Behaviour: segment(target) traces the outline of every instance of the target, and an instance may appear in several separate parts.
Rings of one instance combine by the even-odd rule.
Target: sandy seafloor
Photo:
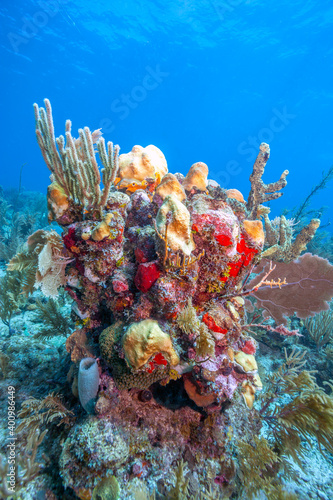
[[[36,311],[30,309],[15,314],[11,321],[11,335],[6,325],[0,322],[0,352],[5,351],[8,356],[12,353],[11,364],[12,368],[7,379],[0,373],[1,415],[0,440],[2,444],[1,450],[3,454],[7,437],[6,400],[8,385],[19,385],[17,396],[18,408],[19,403],[30,396],[40,398],[60,388],[53,376],[55,370],[61,374],[61,366],[66,353],[64,337],[54,338],[46,340],[34,339],[33,335],[37,332],[41,325],[36,316]],[[287,491],[297,494],[300,500],[312,499],[327,500],[333,500],[333,457],[330,453],[321,454],[315,440],[310,438],[309,442],[304,441],[303,446],[306,452],[301,460],[302,468],[292,458],[288,458],[294,472],[294,479],[281,479]],[[47,492],[52,490],[52,478],[45,472],[41,472],[29,485],[21,490],[19,498],[26,500],[41,500],[45,499],[56,500],[57,496],[48,496]],[[262,345],[257,352],[256,358],[258,362],[260,376],[265,387],[265,375],[271,371],[278,355],[276,350],[272,350]],[[60,311],[65,315],[70,315],[70,307],[69,303],[64,303]],[[30,300],[31,305],[36,297],[42,298],[42,294],[36,290]],[[265,494],[259,493],[253,500],[268,500]],[[263,425],[261,435],[269,439],[269,435]],[[42,462],[43,442],[38,452],[38,457]],[[240,495],[231,497],[241,500],[247,500],[247,496]],[[68,498],[77,498],[71,490],[68,490]],[[120,500],[131,500],[127,494],[120,496]],[[0,276],[4,275],[5,270],[1,269]],[[283,353],[281,349],[281,363],[283,360]],[[66,378],[65,371],[62,376]]]

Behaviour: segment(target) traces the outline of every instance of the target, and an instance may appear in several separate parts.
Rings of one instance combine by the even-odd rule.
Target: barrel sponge
[[[141,181],[145,180],[147,178],[158,178],[159,180],[168,172],[167,163],[162,151],[153,145],[150,145],[144,148],[141,146],[137,145],[132,148],[131,152],[119,156],[119,174],[120,179],[131,179]]]
[[[191,226],[190,213],[183,203],[182,204],[173,193],[165,198],[156,216],[156,226],[160,234],[164,237],[167,233],[167,243],[170,250],[175,252],[180,251],[189,256],[195,247],[191,231]]]
[[[94,406],[99,386],[99,371],[96,359],[88,357],[81,360],[79,367],[78,380],[78,390],[80,402],[82,406],[86,411],[88,413],[94,413]]]
[[[191,191],[194,187],[201,191],[206,191],[208,180],[207,182],[208,172],[208,168],[206,164],[202,162],[198,162],[193,164],[190,169],[183,182],[183,186],[186,191]]]
[[[163,332],[159,326],[157,321],[148,319],[137,323],[132,323],[128,328],[123,338],[123,348],[126,361],[131,368],[136,370],[144,366],[153,355],[157,353],[163,353],[172,367],[179,363],[179,357],[174,348],[170,337],[167,333]]]

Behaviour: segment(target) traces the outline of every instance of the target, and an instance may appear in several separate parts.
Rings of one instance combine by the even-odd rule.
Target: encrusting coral
[[[92,133],[87,127],[79,130],[79,139],[72,138],[70,121],[66,122],[66,146],[64,137],[55,139],[50,102],[45,100],[45,110],[35,105],[37,139],[48,167],[52,173],[48,194],[50,219],[55,221],[64,229],[61,238],[57,233],[41,231],[30,236],[27,248],[11,260],[9,269],[27,273],[25,288],[27,293],[39,285],[45,295],[55,296],[59,288],[64,286],[73,301],[72,314],[77,323],[77,330],[67,339],[66,346],[77,369],[82,358],[89,358],[95,369],[94,395],[97,387],[97,357],[100,365],[99,394],[95,409],[100,418],[90,417],[73,428],[63,445],[60,466],[64,484],[73,488],[79,498],[98,498],[99,489],[113,488],[117,495],[117,483],[104,478],[113,474],[121,487],[130,490],[127,479],[153,477],[156,485],[159,468],[167,468],[183,454],[195,472],[178,493],[167,479],[169,498],[189,498],[197,488],[199,471],[197,453],[220,464],[210,473],[215,485],[206,488],[202,498],[217,498],[226,491],[231,492],[234,474],[227,466],[226,408],[239,399],[248,413],[262,387],[255,358],[257,343],[249,334],[243,297],[251,294],[280,322],[276,328],[266,327],[287,336],[298,335],[281,324],[286,321],[283,313],[299,312],[301,317],[325,309],[333,293],[333,288],[318,280],[318,295],[304,311],[287,298],[271,311],[265,304],[265,295],[260,292],[267,289],[278,297],[288,296],[282,264],[293,267],[296,275],[307,281],[306,264],[315,262],[320,275],[332,275],[332,266],[307,254],[288,264],[278,262],[276,270],[272,264],[253,282],[247,283],[249,276],[261,258],[265,242],[265,231],[260,217],[270,211],[261,203],[281,197],[280,191],[286,184],[286,170],[277,182],[265,185],[261,179],[269,154],[269,145],[262,143],[251,177],[251,191],[247,202],[238,190],[225,190],[208,178],[208,166],[201,162],[193,164],[186,176],[170,174],[163,153],[154,146],[134,146],[131,152],[118,156],[119,147],[109,142],[107,148],[99,130]],[[284,413],[272,415],[278,425],[316,435],[319,442],[330,449],[328,442],[329,422],[323,432],[315,428],[315,423],[332,404],[317,389],[313,396],[307,393],[293,399]],[[280,229],[279,238],[268,238],[278,260],[299,255],[308,240],[307,235],[286,249]],[[306,398],[309,415],[305,423],[299,420],[297,410]],[[94,146],[95,142],[103,168],[101,176]],[[174,443],[176,438],[178,445],[164,450],[163,442]],[[134,425],[139,435],[134,438],[131,429]],[[266,223],[266,237],[271,227]]]
[[[176,366],[179,362],[179,357],[173,347],[170,336],[162,331],[157,322],[152,320],[143,320],[142,322],[131,324],[126,331],[123,337],[123,348],[126,360],[131,369],[136,370],[142,368],[156,352],[160,353],[164,356],[166,356],[171,366]]]

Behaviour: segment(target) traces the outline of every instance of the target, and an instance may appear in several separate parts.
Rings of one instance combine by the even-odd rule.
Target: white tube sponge
[[[80,403],[87,413],[94,413],[95,399],[97,395],[99,386],[99,371],[97,361],[93,358],[88,357],[81,360],[79,367],[78,380],[78,390]]]

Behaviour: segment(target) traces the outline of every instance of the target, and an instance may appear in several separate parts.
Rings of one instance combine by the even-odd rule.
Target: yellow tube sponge
[[[190,255],[195,248],[191,230],[190,214],[184,204],[180,202],[178,198],[173,193],[165,198],[163,203],[158,212],[156,218],[156,227],[159,233],[164,237],[166,236],[167,244],[169,249],[174,252],[181,251],[186,255]]]
[[[183,201],[186,197],[185,191],[174,174],[168,173],[163,177],[161,182],[156,189],[156,193],[164,200],[167,195],[173,194],[177,197],[179,201]]]
[[[186,191],[191,191],[192,188],[196,188],[201,191],[206,191],[207,186],[208,168],[206,164],[202,162],[198,162],[193,164],[190,169],[183,182],[183,186]]]
[[[159,326],[157,321],[148,319],[137,323],[132,323],[128,328],[123,338],[123,347],[127,364],[134,370],[136,370],[143,367],[154,354],[159,353],[163,353],[171,366],[176,366],[179,362],[179,357],[173,347],[171,339],[168,334],[163,332]]]
[[[161,178],[168,172],[167,163],[162,151],[153,145],[150,145],[144,148],[141,146],[137,145],[132,148],[131,152],[119,156],[119,170],[118,175],[121,181],[125,179],[131,181],[135,180],[139,181],[143,181],[148,178],[156,178],[160,182]]]

